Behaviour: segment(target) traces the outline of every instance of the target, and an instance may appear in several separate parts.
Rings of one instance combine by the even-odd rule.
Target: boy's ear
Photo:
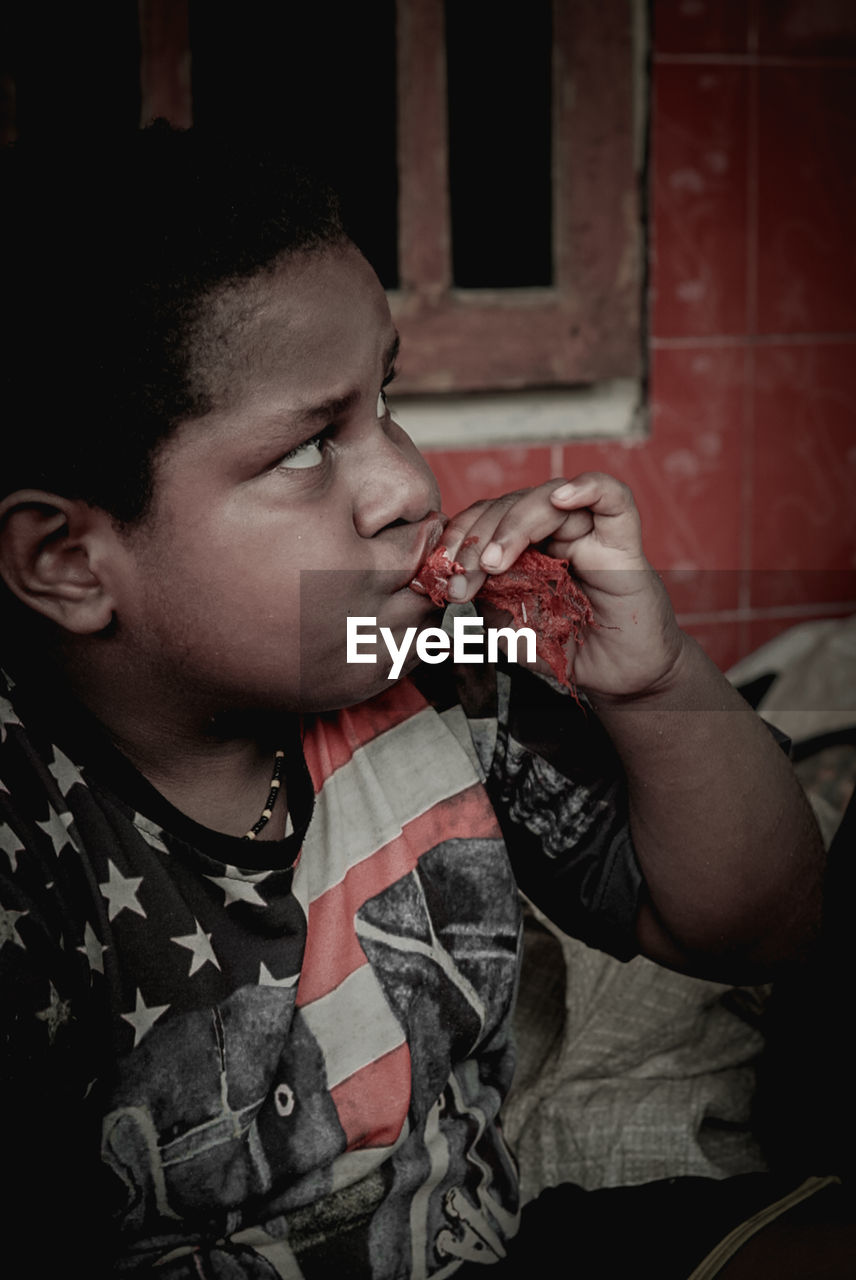
[[[21,490],[0,500],[0,573],[7,586],[25,605],[72,633],[80,635],[95,634],[110,625],[115,604],[104,571],[107,553],[115,546],[116,531],[107,513],[86,503],[38,490]]]

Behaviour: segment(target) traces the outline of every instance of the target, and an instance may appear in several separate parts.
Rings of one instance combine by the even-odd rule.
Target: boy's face
[[[379,640],[377,665],[346,663],[347,616],[373,616],[400,641],[406,627],[436,622],[430,604],[406,585],[442,531],[437,484],[416,447],[390,417],[379,394],[392,369],[396,336],[383,290],[370,267],[352,246],[298,257],[233,291],[220,318],[221,340],[211,346],[209,383],[217,405],[206,417],[183,424],[157,457],[153,510],[141,526],[124,535],[116,615],[130,664],[187,704],[216,712],[258,708],[309,710],[347,706],[389,686],[387,649]]]

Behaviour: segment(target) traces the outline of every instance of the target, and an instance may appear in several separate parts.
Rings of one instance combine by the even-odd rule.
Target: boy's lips
[[[431,512],[420,524],[417,542],[413,555],[410,559],[410,567],[406,573],[396,585],[394,589],[399,590],[408,588],[424,562],[441,540],[449,518],[438,512]]]

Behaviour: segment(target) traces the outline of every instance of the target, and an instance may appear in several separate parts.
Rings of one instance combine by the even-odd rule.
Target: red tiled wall
[[[724,667],[796,621],[856,611],[856,4],[844,0],[660,0],[654,6],[652,111],[650,355],[651,374],[650,439],[635,445],[589,443],[432,455],[447,510],[459,509],[475,498],[595,467],[616,473],[633,487],[642,515],[649,558],[667,577],[680,618]]]

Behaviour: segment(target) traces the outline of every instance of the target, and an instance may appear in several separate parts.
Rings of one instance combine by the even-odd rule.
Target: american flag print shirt
[[[104,1251],[108,1273],[177,1278],[443,1277],[468,1262],[500,1259],[519,1222],[516,1171],[498,1119],[514,1068],[511,1021],[519,964],[520,914],[516,880],[550,912],[561,890],[560,924],[619,954],[630,955],[639,877],[626,825],[620,778],[591,716],[534,676],[463,672],[462,684],[436,679],[435,670],[352,709],[307,719],[289,739],[287,789],[293,831],[284,841],[249,843],[202,828],[174,809],[89,727],[15,689],[2,703],[3,824],[0,828],[0,987],[4,1084],[4,1131],[22,1160],[15,1218],[67,1224],[70,1254]]]

